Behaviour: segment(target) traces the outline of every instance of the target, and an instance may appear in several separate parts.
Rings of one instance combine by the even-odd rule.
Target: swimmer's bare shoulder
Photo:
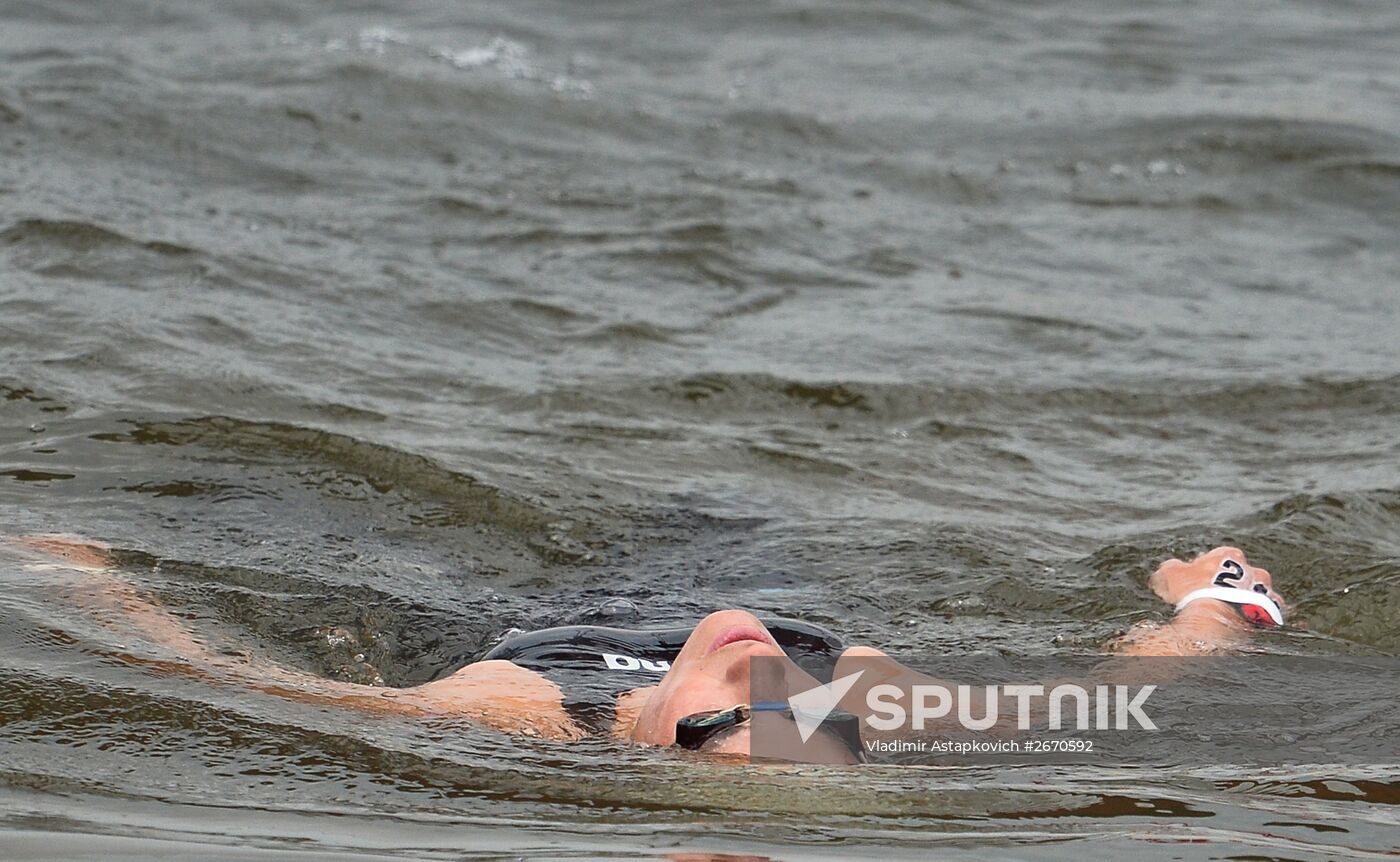
[[[332,680],[247,656],[232,656],[216,650],[154,599],[143,595],[119,576],[108,546],[75,536],[28,536],[7,541],[11,545],[61,562],[60,569],[80,576],[67,592],[102,624],[139,637],[174,654],[174,660],[123,654],[121,659],[156,670],[204,678],[217,683],[233,683],[290,700],[357,709],[368,712],[429,717],[461,717],[507,732],[565,740],[579,739],[584,735],[564,710],[560,688],[540,674],[506,661],[486,661],[468,665],[441,679],[409,688],[385,688]]]

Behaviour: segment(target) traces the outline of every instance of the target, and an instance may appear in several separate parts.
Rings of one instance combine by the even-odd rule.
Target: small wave
[[[632,320],[620,322],[604,324],[569,337],[579,342],[603,345],[622,345],[630,342],[673,343],[680,336],[686,334],[686,330],[670,327],[647,321]]]
[[[485,44],[466,48],[454,49],[440,47],[429,50],[432,55],[460,69],[470,69],[495,68],[508,77],[525,78],[535,74],[535,70],[528,60],[529,48],[522,43],[497,35]]]
[[[787,139],[805,145],[846,149],[856,149],[863,146],[838,126],[815,116],[774,108],[747,108],[729,112],[724,121],[726,127],[734,129],[743,130],[769,138]]]
[[[7,401],[23,401],[38,405],[41,412],[50,413],[61,413],[69,411],[70,407],[54,398],[46,396],[31,387],[16,383],[8,383],[0,382],[0,397]]]
[[[595,318],[562,305],[541,300],[517,297],[481,300],[435,300],[416,304],[413,308],[425,317],[455,326],[518,329],[544,329],[557,333],[565,333],[594,322]]]
[[[1004,427],[1005,416],[1014,415],[1026,427],[1053,429],[1068,423],[1080,426],[1089,416],[1101,424],[1098,433],[1141,435],[1154,439],[1206,439],[1226,426],[1234,429],[1232,440],[1248,447],[1279,448],[1269,442],[1283,427],[1311,425],[1317,417],[1346,412],[1353,422],[1379,428],[1400,413],[1400,376],[1371,379],[1309,379],[1293,382],[1247,383],[1213,386],[1187,383],[1142,389],[1099,387],[1001,387],[993,389],[937,383],[892,383],[846,380],[807,381],[759,374],[714,373],[653,382],[608,393],[592,390],[570,396],[558,392],[518,401],[522,409],[542,399],[552,404],[613,402],[618,410],[670,416],[679,420],[710,422],[723,415],[746,425],[779,422],[838,421],[872,427],[883,435],[895,430],[906,435],[921,426],[984,429]],[[1304,447],[1298,457],[1319,458],[1326,454]]]
[[[472,200],[458,194],[433,196],[423,201],[421,205],[429,211],[454,218],[477,217],[492,219],[510,215],[509,209],[498,204]]]
[[[169,242],[135,240],[105,227],[87,222],[43,219],[22,219],[0,233],[0,243],[33,249],[60,249],[82,252],[113,246],[137,248],[165,256],[182,256],[196,253],[192,248]]]
[[[1114,341],[1128,340],[1143,335],[1140,330],[1125,326],[1111,328],[1086,322],[1064,318],[1008,311],[1004,309],[968,307],[953,307],[942,312],[949,315],[1005,322],[1015,327],[1033,330],[1058,330],[1089,333]]]
[[[304,472],[312,464],[334,469],[338,474],[360,478],[379,495],[397,494],[420,502],[438,526],[488,525],[531,537],[538,551],[575,559],[585,554],[572,555],[556,542],[547,541],[557,516],[544,508],[515,497],[472,476],[442,466],[429,458],[337,433],[278,423],[262,423],[223,417],[203,417],[173,422],[136,422],[129,431],[92,433],[91,439],[109,443],[181,447],[192,446],[240,456],[252,462],[288,462]],[[307,472],[306,480],[317,486],[322,481]]]
[[[1209,193],[1157,196],[1148,196],[1132,191],[1123,191],[1118,194],[1105,193],[1102,189],[1091,192],[1085,191],[1072,193],[1071,200],[1076,204],[1089,207],[1102,208],[1181,209],[1209,212],[1226,212],[1243,210],[1243,205],[1224,195]]]
[[[1351,644],[1363,645],[1393,655],[1400,649],[1400,631],[1393,625],[1400,609],[1400,490],[1384,489],[1374,491],[1295,495],[1283,500],[1258,515],[1247,526],[1252,533],[1250,546],[1269,558],[1282,591],[1311,631]]]
[[[1094,68],[1105,81],[1110,81],[1118,86],[1149,90],[1165,89],[1175,84],[1183,72],[1187,58],[1178,59],[1166,56],[1148,46],[1122,45],[1116,48],[1092,49],[1073,49],[1067,48],[1038,51],[1028,54],[1027,61],[1048,71],[1058,66],[1076,70],[1076,74],[1082,74],[1084,68]]]
[[[835,460],[768,444],[749,444],[746,451],[770,467],[775,467],[783,471],[807,475],[820,475],[832,477],[846,477],[857,473],[854,468]]]
[[[998,187],[989,174],[985,175],[961,168],[932,164],[920,164],[912,161],[877,158],[852,168],[854,173],[882,186],[891,193],[918,195],[938,202],[968,205],[984,205],[997,203],[1001,197]]]
[[[0,232],[0,252],[7,252],[11,261],[20,268],[46,277],[109,281],[117,278],[130,285],[149,284],[173,277],[186,278],[198,273],[203,259],[193,248],[167,241],[134,239],[111,229],[89,222],[25,218]]]
[[[5,470],[0,470],[0,476],[6,476],[18,482],[32,483],[39,482],[48,483],[56,481],[70,480],[76,478],[76,474],[20,468]]]

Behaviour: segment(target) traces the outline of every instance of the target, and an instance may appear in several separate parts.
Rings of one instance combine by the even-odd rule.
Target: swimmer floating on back
[[[61,559],[83,577],[76,595],[108,625],[121,626],[174,653],[174,660],[129,659],[162,670],[232,683],[293,700],[385,713],[470,719],[505,732],[571,741],[595,734],[656,746],[679,745],[717,755],[747,755],[750,657],[787,657],[788,674],[804,688],[841,676],[841,660],[884,656],[868,647],[843,647],[838,638],[820,627],[789,620],[763,621],[742,609],[714,612],[689,631],[637,632],[591,627],[552,629],[507,639],[480,660],[437,680],[410,688],[392,689],[336,681],[262,661],[222,654],[201,641],[184,622],[119,578],[107,546],[63,537],[32,537],[12,541],[14,545]],[[1200,655],[1230,651],[1246,644],[1253,629],[1283,625],[1285,606],[1266,570],[1249,565],[1240,549],[1222,546],[1188,561],[1166,560],[1148,580],[1152,590],[1177,610],[1171,622],[1140,624],[1106,647],[1114,655]],[[814,756],[832,763],[858,759],[859,740],[853,744],[849,733],[834,732],[813,737],[832,750]],[[609,709],[579,708],[602,700]],[[595,699],[576,696],[582,689]]]

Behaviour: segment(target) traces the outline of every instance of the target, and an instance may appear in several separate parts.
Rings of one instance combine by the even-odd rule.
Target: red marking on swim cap
[[[1251,623],[1262,628],[1271,628],[1276,626],[1276,624],[1265,608],[1255,605],[1239,605],[1240,611]]]

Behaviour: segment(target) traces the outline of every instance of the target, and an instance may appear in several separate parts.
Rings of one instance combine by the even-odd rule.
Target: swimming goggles
[[[1240,614],[1253,624],[1265,628],[1280,626],[1284,625],[1284,616],[1279,605],[1262,592],[1227,586],[1217,585],[1196,590],[1186,595],[1176,606],[1176,610],[1180,611],[1192,602],[1203,599],[1214,599],[1235,605]]]
[[[771,701],[751,704],[740,704],[725,710],[711,710],[693,714],[679,719],[676,725],[676,745],[689,750],[698,750],[712,740],[751,721],[754,713],[763,712],[777,713],[793,721],[793,709],[788,703]],[[859,721],[855,715],[839,710],[832,710],[821,723],[821,728],[830,731],[852,754],[858,762],[864,762],[865,758],[860,736]]]

